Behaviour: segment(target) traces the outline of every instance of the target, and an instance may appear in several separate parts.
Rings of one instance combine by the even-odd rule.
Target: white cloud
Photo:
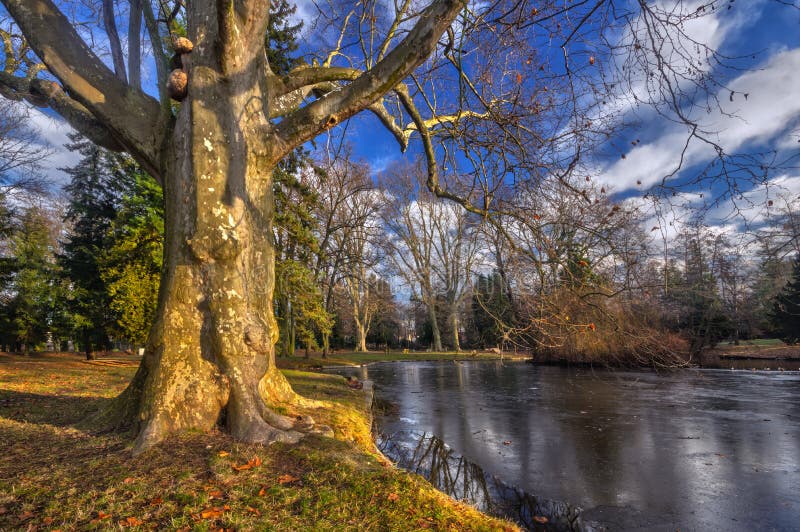
[[[800,84],[800,48],[778,52],[760,69],[742,75],[732,81],[717,94],[724,107],[692,117],[701,123],[709,138],[723,147],[729,154],[752,145],[764,145],[774,143],[788,147],[796,143],[791,131],[800,119],[800,101],[795,90]],[[621,192],[635,187],[638,180],[645,187],[656,185],[664,176],[677,169],[687,138],[687,131],[678,125],[666,129],[662,135],[651,142],[636,147],[627,154],[625,159],[613,163],[602,172],[601,180]],[[711,146],[693,139],[685,151],[683,167],[711,160],[716,154]],[[730,90],[735,91],[734,102],[729,102]],[[749,94],[746,101],[743,93]]]
[[[51,117],[35,107],[28,107],[30,125],[36,130],[41,141],[41,151],[47,154],[45,159],[41,161],[41,165],[50,183],[56,188],[66,183],[67,177],[59,168],[74,166],[80,160],[80,154],[68,150],[64,145],[70,142],[68,135],[74,131],[63,119]]]

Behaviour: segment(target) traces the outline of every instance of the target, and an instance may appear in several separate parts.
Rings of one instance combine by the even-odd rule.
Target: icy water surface
[[[481,476],[499,481],[498,487],[474,486],[467,489],[496,497],[510,486],[516,486],[514,497],[532,498],[523,520],[541,512],[560,528],[590,529],[600,524],[611,530],[800,530],[800,373],[717,370],[684,370],[658,375],[647,372],[577,369],[536,366],[522,363],[452,362],[381,363],[342,372],[374,380],[378,397],[396,403],[398,412],[377,418],[384,448],[406,467],[424,472],[434,468],[440,483],[473,482]],[[442,463],[450,461],[450,469],[442,473]],[[474,500],[481,506],[481,494]]]

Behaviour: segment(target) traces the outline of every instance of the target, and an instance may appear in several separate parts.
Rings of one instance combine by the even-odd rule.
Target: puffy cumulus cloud
[[[712,108],[710,113],[700,109],[694,118],[700,122],[707,138],[719,144],[728,154],[763,147],[783,146],[789,148],[797,144],[797,128],[800,121],[800,101],[794,89],[800,85],[800,47],[775,53],[761,68],[745,73],[733,80],[717,94],[723,108]],[[621,192],[635,188],[638,180],[645,187],[656,185],[667,175],[676,170],[679,165],[684,168],[712,160],[717,155],[712,146],[696,139],[687,142],[688,134],[686,128],[677,125],[667,128],[651,142],[641,144],[627,153],[626,158],[610,165],[602,173],[601,180]],[[730,101],[731,90],[735,97]]]

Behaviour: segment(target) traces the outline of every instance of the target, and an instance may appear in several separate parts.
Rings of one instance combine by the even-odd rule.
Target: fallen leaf
[[[533,516],[533,520],[536,522],[541,524],[545,524],[549,522],[549,520],[547,517],[543,516]]]
[[[44,525],[49,525],[53,523],[54,522],[54,518],[49,516],[46,516],[42,521]]]
[[[264,486],[262,486],[258,493],[258,496],[264,496],[266,493],[266,487]]]
[[[392,502],[399,500],[399,495],[396,493],[393,492],[388,495],[387,499]]]
[[[33,512],[29,511],[25,511],[17,516],[20,521],[24,521],[30,519],[36,515]]]
[[[283,474],[285,475],[281,475],[278,479],[279,484],[283,485],[288,484],[295,482],[299,480],[299,477],[296,477],[290,474]]]
[[[249,512],[254,514],[258,516],[261,516],[261,511],[256,508],[248,506],[246,506],[245,509]]]
[[[236,471],[242,471],[251,469],[258,466],[262,465],[261,459],[257,456],[250,460],[246,463],[241,465],[237,465],[236,463],[232,463],[232,468]]]
[[[135,478],[131,477],[126,477],[123,481],[124,484],[129,484],[135,481]]]
[[[214,490],[207,493],[210,498],[214,498],[219,499],[223,498],[224,493],[220,490]]]
[[[224,512],[223,508],[217,507],[211,507],[213,508],[208,508],[201,511],[199,515],[203,519],[216,518],[221,516]]]
[[[143,521],[135,517],[131,516],[132,517],[127,517],[126,519],[119,521],[120,526],[127,527],[125,526],[130,527],[139,526],[143,524]]]
[[[160,497],[155,497],[149,502],[150,506],[157,506],[163,504],[163,499]]]
[[[112,517],[112,515],[101,511],[98,511],[97,514],[97,519],[101,520],[108,519]]]
[[[226,451],[219,451],[218,454],[219,457],[224,457],[229,456],[230,453]]]

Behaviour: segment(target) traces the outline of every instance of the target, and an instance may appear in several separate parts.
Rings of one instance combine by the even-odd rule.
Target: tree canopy
[[[694,32],[694,22],[721,10],[724,3],[573,2],[501,0],[485,5],[452,0],[386,2],[349,0],[309,3],[316,16],[301,44],[292,42],[300,26],[291,20],[292,6],[265,0],[103,2],[99,14],[80,2],[45,0],[1,0],[14,25],[0,33],[4,42],[0,94],[50,109],[88,139],[109,150],[127,153],[164,191],[164,257],[159,299],[144,358],[135,379],[104,416],[110,426],[133,428],[139,451],[182,429],[208,430],[221,422],[234,437],[253,442],[296,441],[306,433],[331,433],[307,415],[322,404],[297,396],[275,365],[275,344],[281,332],[275,317],[276,253],[284,253],[286,277],[301,286],[312,278],[294,267],[304,257],[285,245],[276,250],[275,232],[301,237],[313,196],[280,175],[281,162],[321,134],[346,130],[352,117],[365,110],[396,140],[401,151],[413,148],[425,161],[422,183],[433,196],[455,203],[504,241],[536,276],[518,277],[518,282],[540,282],[539,290],[568,285],[574,290],[552,304],[606,295],[610,279],[595,278],[595,270],[620,247],[609,236],[635,212],[611,204],[605,189],[590,184],[603,152],[615,151],[615,137],[630,109],[645,107],[677,123],[686,146],[675,167],[681,169],[694,144],[713,151],[714,161],[698,177],[717,182],[735,178],[757,181],[782,164],[766,155],[729,153],[698,111],[723,106],[716,79],[745,66],[748,59],[723,56]],[[377,196],[369,192],[335,202],[350,211],[349,240],[322,223],[316,259],[335,247],[345,250],[337,269],[351,272],[342,279],[362,350],[375,312],[376,291],[382,284],[368,264],[381,253],[374,236],[380,232]],[[547,318],[505,325],[504,339],[512,329],[577,339],[566,312],[550,312]],[[459,345],[457,306],[467,298],[463,289],[444,276],[442,295]],[[142,21],[152,56],[152,84],[143,84]],[[317,260],[313,272],[316,281],[337,276]],[[332,306],[313,304],[305,317],[329,313]],[[120,38],[118,27],[127,6],[128,39]],[[497,269],[505,289],[511,285],[504,266]],[[528,298],[529,315],[537,317],[536,298]],[[124,274],[105,277],[120,283]],[[291,217],[292,201],[301,206]]]

